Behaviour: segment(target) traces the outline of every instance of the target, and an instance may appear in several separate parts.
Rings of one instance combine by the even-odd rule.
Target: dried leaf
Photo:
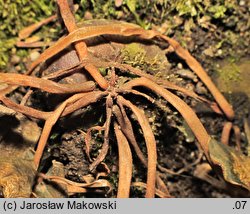
[[[0,105],[0,117],[4,115],[14,115],[16,112],[10,108],[6,107],[7,106]]]
[[[37,198],[63,198],[68,197],[67,190],[66,192],[67,188],[66,185],[62,184],[56,184],[55,186],[55,183],[46,181],[41,181],[43,182],[38,182],[34,189],[34,192]],[[46,174],[46,176],[59,176],[64,177],[64,168],[63,164],[54,160],[52,161],[52,165]]]
[[[245,156],[245,155],[238,151],[213,139],[211,139],[209,145],[209,152],[211,159],[213,163],[220,166],[222,170],[225,180],[230,183],[243,187],[249,190],[250,190],[250,157]]]
[[[90,183],[79,183],[71,181],[63,177],[57,176],[48,176],[43,174],[39,175],[44,179],[48,181],[54,182],[61,185],[65,185],[67,188],[67,190],[68,194],[79,193],[84,193],[91,189],[96,190],[100,189],[101,188],[106,188],[107,191],[104,191],[108,194],[111,190],[112,192],[112,186],[109,181],[108,181],[104,179],[99,179],[94,181]]]

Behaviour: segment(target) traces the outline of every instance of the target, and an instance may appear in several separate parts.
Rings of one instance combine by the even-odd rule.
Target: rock
[[[36,60],[36,58],[37,60],[40,55],[41,54],[37,51],[33,51],[32,53],[31,51],[30,58],[32,62]]]
[[[180,69],[179,71],[178,69],[176,73],[182,77],[182,78],[189,79],[195,82],[199,81],[198,80],[196,75],[191,71],[187,69]]]
[[[206,94],[207,93],[207,89],[205,87],[202,82],[198,82],[196,85],[195,90],[196,93],[201,94]]]

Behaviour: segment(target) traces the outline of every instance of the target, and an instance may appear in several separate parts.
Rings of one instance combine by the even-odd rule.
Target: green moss
[[[225,15],[226,10],[227,12],[227,8],[225,6],[221,5],[216,5],[209,7],[208,11],[212,14],[213,17],[217,19],[219,18],[223,18]]]
[[[107,72],[106,68],[102,68],[102,67],[98,69],[102,76],[106,76]]]
[[[230,61],[229,64],[221,69],[218,70],[219,75],[220,79],[222,79],[226,84],[230,84],[231,81],[239,81],[241,80],[240,76],[241,72],[237,65],[236,65],[234,61]]]
[[[132,43],[127,45],[126,46],[124,49],[123,48],[121,53],[122,55],[123,61],[129,64],[131,64],[135,66],[140,65],[140,62],[144,62],[145,61],[146,51],[144,50],[140,44],[136,43]]]
[[[14,47],[16,40],[15,38],[5,39],[7,38],[1,38],[1,33],[0,35],[0,68],[5,68],[9,59],[9,51]]]
[[[0,15],[1,21],[0,30],[4,31],[4,33],[6,36],[16,36],[19,31],[25,26],[32,24],[38,21],[42,18],[46,16],[50,16],[54,11],[54,8],[53,1],[47,0],[35,0],[31,1],[25,0],[18,0],[14,1],[10,0],[0,0],[0,8],[4,8],[0,10]]]
[[[1,7],[0,14],[0,69],[4,69],[7,65],[9,60],[10,54],[10,50],[14,47],[17,36],[19,31],[25,27],[49,16],[55,11],[54,7],[54,1],[46,0],[35,0],[31,1],[27,0],[18,0],[14,1],[10,0],[0,0],[0,9]]]
[[[220,69],[217,69],[217,73],[216,84],[221,91],[226,93],[233,94],[242,93],[250,97],[249,76],[249,74],[248,69],[250,65],[250,61],[249,58],[245,58],[238,61],[234,59],[231,60],[227,59],[221,62],[220,65]],[[232,96],[228,97],[231,99],[236,99]],[[246,107],[242,106],[241,105],[241,109],[244,109]]]
[[[118,173],[111,172],[108,177],[107,179],[112,185],[115,191],[118,187],[118,183],[119,181],[118,178]]]
[[[180,0],[182,1],[177,1],[171,6],[177,10],[180,16],[184,15],[197,16],[197,14],[201,11],[199,11],[201,4],[202,1],[200,0]]]
[[[161,50],[156,46],[148,46],[137,43],[133,43],[126,45],[121,51],[121,57],[124,63],[129,64],[135,67],[139,68],[152,74],[159,72],[161,72],[162,69],[167,70],[167,69],[169,65],[167,60],[165,56]]]

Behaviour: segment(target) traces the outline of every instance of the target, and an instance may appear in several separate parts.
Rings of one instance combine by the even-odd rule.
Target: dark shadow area
[[[2,146],[6,146],[18,148],[22,148],[22,147],[27,145],[26,143],[24,146],[24,140],[22,136],[18,133],[13,130],[18,127],[20,125],[20,121],[14,116],[5,115],[1,117],[0,118],[0,145]]]

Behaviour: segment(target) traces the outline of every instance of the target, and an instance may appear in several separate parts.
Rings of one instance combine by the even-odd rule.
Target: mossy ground
[[[236,58],[249,54],[249,48],[247,48],[250,41],[249,1],[243,0],[239,1],[235,0],[180,0],[176,1],[164,0],[145,1],[133,0],[110,0],[106,1],[100,0],[96,1],[90,0],[78,0],[73,3],[78,4],[79,8],[76,14],[77,20],[89,18],[101,18],[123,20],[136,23],[147,29],[154,28],[166,34],[177,37],[183,45],[185,45],[191,50],[196,48],[198,52],[206,47],[205,53],[209,53],[209,57],[223,57],[230,55]],[[0,33],[0,68],[7,71],[11,55],[16,54],[22,57],[27,55],[26,49],[15,48],[15,44],[19,31],[26,26],[39,21],[55,13],[56,1],[42,0],[27,1],[29,0],[6,1],[0,0]],[[37,32],[42,40],[55,40],[61,29],[59,25],[54,25],[49,27],[45,26]],[[191,40],[196,44],[196,41],[192,34],[198,31],[204,31],[207,34],[212,34],[213,38],[212,43],[208,42],[201,47],[193,47]]]

